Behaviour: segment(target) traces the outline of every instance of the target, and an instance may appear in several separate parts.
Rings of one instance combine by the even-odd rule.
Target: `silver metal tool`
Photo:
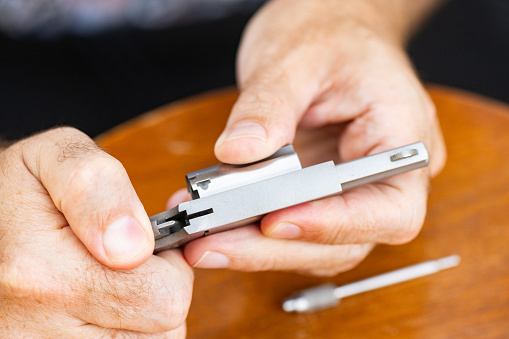
[[[269,158],[247,165],[229,165],[223,164],[187,174],[186,178],[188,189],[194,200],[182,203],[171,209],[150,218],[155,237],[155,252],[177,247],[199,237],[249,224],[259,220],[265,214],[294,205],[338,194],[347,189],[428,165],[428,153],[423,143],[419,142],[413,144],[337,165],[331,161],[305,168],[302,168],[298,157],[291,146],[284,147]]]
[[[285,300],[282,305],[283,311],[302,313],[312,312],[332,307],[337,306],[342,298],[402,282],[432,274],[445,269],[457,266],[460,262],[460,258],[457,254],[447,257],[410,266],[366,279],[339,287],[333,284],[327,284],[304,290],[294,294]]]

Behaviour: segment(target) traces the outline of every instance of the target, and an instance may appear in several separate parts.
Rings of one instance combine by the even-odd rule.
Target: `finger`
[[[263,271],[267,270],[290,271],[297,271],[308,274],[329,276],[351,269],[364,259],[374,246],[370,244],[338,245],[325,245],[295,241],[273,239],[263,236],[257,226],[248,226],[198,239],[186,245],[184,252],[186,260],[196,268],[225,268],[246,271]]]
[[[349,161],[361,157],[420,141],[424,142],[428,150],[430,158],[429,169],[432,176],[438,174],[445,164],[446,154],[445,146],[434,106],[425,92],[417,90],[404,92],[404,98],[374,98],[369,105],[369,109],[345,126],[339,138],[338,149],[342,161]]]
[[[183,258],[181,251],[175,250],[163,252],[152,257],[139,267],[128,271],[112,270],[91,263],[83,274],[81,294],[78,300],[85,306],[80,309],[76,307],[71,314],[78,319],[105,328],[119,329],[147,333],[167,332],[178,328],[185,322],[190,304],[192,294],[193,274],[192,270]]]
[[[262,232],[269,237],[285,239],[296,239],[328,244],[378,242],[395,244],[409,241],[417,235],[423,223],[426,208],[430,171],[433,175],[443,166],[445,152],[434,110],[431,105],[424,105],[426,109],[420,113],[415,110],[423,106],[411,104],[421,100],[427,101],[418,94],[414,93],[403,100],[396,99],[386,102],[383,98],[379,104],[372,103],[370,110],[345,126],[340,136],[338,149],[342,160],[347,161],[420,140],[425,142],[429,150],[431,160],[428,168],[386,179],[381,182],[350,190],[339,196],[294,207],[268,215],[261,223]],[[386,134],[390,126],[406,126],[396,133]],[[420,127],[431,126],[434,133],[428,134]]]
[[[152,339],[186,339],[187,328],[185,323],[180,326],[177,329],[162,333],[144,333],[122,330],[115,330],[101,329],[99,333],[102,333],[97,337],[127,338],[134,338],[145,339],[143,338]]]
[[[17,243],[19,251],[16,257],[5,257],[2,263],[2,283],[10,289],[5,301],[17,304],[22,313],[13,308],[13,314],[23,314],[39,324],[48,322],[53,330],[55,326],[71,329],[78,319],[81,324],[93,324],[100,327],[150,333],[166,332],[178,328],[185,321],[189,307],[192,293],[193,272],[182,256],[181,250],[166,251],[152,257],[144,264],[134,269],[125,271],[109,269],[94,259],[68,226],[61,229],[37,233],[33,236]]]
[[[430,156],[430,167],[386,179],[381,182],[356,188],[339,196],[277,212],[270,215],[262,221],[262,231],[269,237],[298,239],[322,243],[359,243],[370,242],[398,244],[409,241],[417,235],[424,221],[430,174],[436,174],[444,164],[445,150],[435,112],[432,105],[422,91],[411,91],[404,99],[392,98],[380,98],[380,103],[373,102],[370,110],[345,126],[340,136],[338,149],[342,160],[347,161],[421,140],[426,143]],[[406,126],[395,133],[386,134],[391,126]],[[428,133],[421,126],[431,126],[432,133]]]
[[[24,162],[31,173],[40,181],[51,197],[55,205],[63,214],[74,232],[95,258],[103,264],[116,269],[127,269],[138,266],[151,256],[154,245],[153,234],[148,217],[122,165],[115,159],[104,152],[86,135],[72,128],[59,128],[27,139],[19,144]]]
[[[87,324],[76,328],[76,330],[71,332],[68,337],[73,338],[120,338],[145,339],[143,338],[152,339],[185,339],[187,330],[185,324],[174,330],[162,333],[145,333],[123,330],[106,329],[93,325]]]
[[[261,221],[261,230],[268,237],[280,239],[292,239],[327,244],[360,243],[372,242],[377,243],[398,244],[410,241],[417,235],[424,221],[428,188],[426,170],[419,170],[387,179],[381,182],[355,188],[340,195],[295,206],[269,214]]]
[[[219,160],[226,163],[237,164],[252,162],[270,156],[283,146],[292,142],[298,122],[312,99],[312,94],[314,90],[312,83],[308,81],[298,81],[300,77],[305,78],[305,74],[297,74],[297,71],[287,71],[282,66],[277,69],[265,69],[261,72],[253,74],[250,78],[243,82],[240,95],[233,108],[224,131],[217,141],[215,147],[215,153]],[[294,85],[298,83],[305,85],[298,87]]]
[[[91,338],[137,338],[144,339],[142,338],[159,339],[182,339],[186,338],[187,327],[185,323],[184,323],[174,330],[158,333],[146,333],[134,331],[105,328],[92,324],[76,321],[71,327],[67,326],[59,329],[59,336],[65,338],[73,338],[78,339],[82,338],[86,339]],[[55,324],[51,324],[51,326],[48,326],[48,331],[51,333],[55,331]]]

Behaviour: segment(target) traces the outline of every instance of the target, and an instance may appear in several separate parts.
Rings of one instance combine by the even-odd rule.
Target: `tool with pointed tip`
[[[155,237],[155,252],[177,247],[199,237],[227,230],[256,222],[268,213],[298,204],[331,196],[348,189],[422,167],[428,165],[428,154],[423,142],[413,144],[380,153],[337,165],[331,161],[305,168],[301,167],[299,159],[292,146],[285,146],[273,155],[263,160],[247,165],[231,165],[223,164],[187,174],[186,178],[188,189],[194,200],[179,204],[175,207],[150,218]]]
[[[284,301],[282,305],[283,310],[287,312],[308,313],[332,307],[337,306],[342,298],[380,288],[421,277],[435,273],[445,269],[457,266],[460,262],[460,258],[457,254],[447,257],[410,266],[349,284],[337,287],[333,284],[326,284],[311,288],[295,293]]]

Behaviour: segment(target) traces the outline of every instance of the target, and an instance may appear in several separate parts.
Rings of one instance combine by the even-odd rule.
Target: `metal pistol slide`
[[[187,174],[186,178],[188,189],[192,196],[193,200],[181,203],[175,207],[150,218],[155,237],[155,253],[177,247],[199,237],[250,224],[261,219],[265,214],[294,205],[334,195],[351,188],[415,169],[426,166],[429,160],[427,151],[422,141],[413,144],[380,153],[337,165],[330,161],[302,169],[299,159],[292,146],[285,146],[273,155],[263,160],[245,165],[232,165],[222,164]]]

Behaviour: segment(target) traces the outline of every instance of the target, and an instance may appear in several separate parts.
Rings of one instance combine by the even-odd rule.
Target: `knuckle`
[[[239,256],[235,257],[231,256],[231,267],[238,270],[250,272],[261,271],[272,271],[276,270],[287,269],[288,263],[293,261],[292,259],[287,257],[286,254],[280,251],[276,250],[269,253],[260,254],[255,257],[241,257]]]
[[[337,263],[336,266],[331,268],[334,274],[350,270],[357,266],[366,256],[369,251],[365,247],[364,245],[346,245],[346,246],[338,250],[334,261]]]
[[[326,244],[339,244],[343,243],[347,241],[348,234],[350,234],[344,225],[339,225],[339,224],[329,228],[326,233],[322,232],[322,242]]]
[[[406,227],[401,227],[400,230],[397,235],[391,242],[391,244],[398,245],[407,243],[411,241],[417,237],[420,232],[422,223],[418,224],[409,223]]]
[[[328,207],[331,212],[328,215],[334,216],[334,221],[328,223],[334,227],[324,228],[328,231],[324,236],[326,240],[324,243],[329,244],[344,244],[364,242],[374,238],[382,238],[387,230],[383,226],[387,220],[393,220],[397,216],[392,209],[384,209],[384,217],[380,218],[379,210],[365,207],[371,205],[377,205],[370,187],[359,187],[356,191],[349,194],[345,193],[342,197],[338,197],[331,202],[331,206]],[[385,224],[392,225],[393,221],[390,221]],[[338,211],[342,211],[343,215],[338,215]]]
[[[103,149],[93,142],[87,135],[82,134],[80,135],[74,135],[68,136],[60,139],[54,144],[58,147],[58,151],[57,162],[63,162],[68,159],[79,158],[92,154],[97,153],[102,153]]]
[[[38,144],[42,140],[47,140],[49,139],[57,141],[57,145],[64,141],[68,141],[73,140],[78,141],[78,140],[82,143],[93,143],[93,141],[84,133],[77,129],[73,127],[65,126],[57,127],[38,133],[32,135],[20,141],[22,143]]]
[[[250,89],[254,88],[256,91],[263,90],[269,94],[273,92],[268,89],[272,87],[276,84],[286,84],[290,82],[290,75],[286,69],[282,67],[264,67],[263,69],[255,72],[249,76],[243,84],[242,89]]]
[[[158,333],[173,330],[182,325],[185,321],[191,300],[191,284],[187,284],[187,279],[173,272],[149,271],[138,268],[130,271],[114,271],[107,268],[94,265],[96,267],[88,269],[84,291],[89,291],[85,296],[89,309],[93,310],[99,308],[105,310],[114,322],[118,323],[118,328],[134,328],[139,331],[150,333]],[[94,314],[90,314],[94,322],[100,323],[101,319],[94,319]]]
[[[112,326],[117,323],[119,328],[124,328],[126,324],[138,323],[140,317],[138,312],[142,312],[144,308],[148,307],[154,298],[150,291],[148,283],[143,279],[139,279],[128,271],[122,272],[123,271],[114,272],[105,267],[101,267],[95,263],[86,268],[82,283],[83,300],[85,313],[84,316],[86,321],[102,325],[103,320],[101,314],[107,314]],[[99,308],[102,312],[96,313]]]
[[[32,136],[21,141],[25,144],[31,146],[27,149],[35,149],[40,155],[55,147],[57,147],[58,154],[57,159],[58,162],[63,162],[68,159],[75,158],[80,158],[90,153],[103,152],[103,149],[96,144],[88,135],[73,127],[68,127],[64,126],[51,129]]]
[[[73,179],[77,179],[72,182],[73,184],[78,185],[84,182],[87,183],[99,179],[103,179],[112,180],[125,175],[125,171],[123,167],[118,160],[114,158],[105,156],[98,157],[93,157],[82,162],[80,164],[75,170],[74,177]]]
[[[58,133],[63,134],[63,133],[67,134],[71,133],[76,134],[80,134],[85,135],[85,134],[76,128],[71,126],[60,126],[58,127],[57,127],[49,129],[46,133]],[[42,134],[45,133],[44,131]]]
[[[173,330],[185,323],[190,305],[192,294],[192,284],[187,282],[187,279],[179,275],[172,274],[173,278],[169,280],[168,275],[160,276],[153,281],[153,286],[157,286],[155,294],[155,299],[154,306],[160,320],[160,330],[165,331]]]
[[[51,129],[46,132],[41,133],[40,135],[42,135],[46,133],[52,134],[63,135],[79,135],[88,138],[85,133],[73,127],[69,126],[62,126],[60,127],[56,127]]]
[[[88,198],[95,194],[102,189],[106,186],[114,185],[126,179],[127,177],[125,170],[118,160],[108,156],[100,156],[98,157],[92,157],[84,161],[80,161],[78,165],[73,168],[73,173],[71,174],[65,194],[71,196],[84,197]]]
[[[259,257],[258,263],[254,265],[250,269],[248,266],[246,270],[251,271],[256,271],[258,270],[263,271],[267,271],[276,270],[280,267],[284,267],[285,260],[282,255],[274,254],[276,255],[264,256],[260,258]]]
[[[315,276],[326,277],[330,277],[352,269],[358,265],[366,256],[369,252],[372,246],[368,244],[361,245],[344,245],[332,246],[332,251],[330,246],[324,248],[325,255],[321,255],[323,265],[314,265],[314,267],[307,270],[307,273]]]
[[[424,222],[426,211],[426,206],[414,203],[406,203],[403,208],[400,209],[400,215],[399,220],[397,220],[395,224],[400,226],[396,230],[391,238],[389,243],[394,244],[394,245],[407,243],[411,241],[416,238],[420,231]]]
[[[182,275],[177,275],[181,278],[176,278],[170,279],[166,276],[163,281],[159,280],[163,287],[158,289],[158,293],[156,305],[158,313],[163,321],[161,324],[161,328],[165,331],[173,330],[185,323],[190,305],[192,294],[192,284],[186,283],[185,279],[181,281]],[[177,277],[174,273],[172,277]]]
[[[333,197],[316,202],[312,202],[311,205],[316,204],[320,206],[314,213],[321,217],[316,217],[306,223],[301,224],[304,234],[304,238],[317,243],[331,245],[344,243],[344,242],[348,241],[348,237],[351,232],[348,228],[348,223],[345,223],[343,218],[338,215],[338,210],[344,210],[344,208],[349,208],[341,205],[342,201],[340,197]]]
[[[269,85],[265,85],[265,80],[261,80],[261,82],[245,91],[243,91],[239,100],[235,106],[234,110],[243,114],[251,114],[251,112],[265,113],[266,118],[272,116],[275,111],[280,112],[287,111],[288,104],[283,97],[266,88]]]
[[[371,238],[375,234],[380,233],[379,228],[378,221],[374,219],[371,215],[366,215],[362,213],[353,213],[351,214],[356,217],[354,221],[335,225],[335,227],[328,229],[329,232],[323,235],[324,243],[331,245],[353,243]]]
[[[5,256],[2,259],[3,261],[0,266],[0,284],[1,294],[15,300],[35,301],[41,303],[45,303],[49,301],[53,301],[60,296],[61,285],[57,277],[53,274],[47,274],[46,265],[42,262],[33,262],[38,259],[17,256],[13,258],[9,258]]]

